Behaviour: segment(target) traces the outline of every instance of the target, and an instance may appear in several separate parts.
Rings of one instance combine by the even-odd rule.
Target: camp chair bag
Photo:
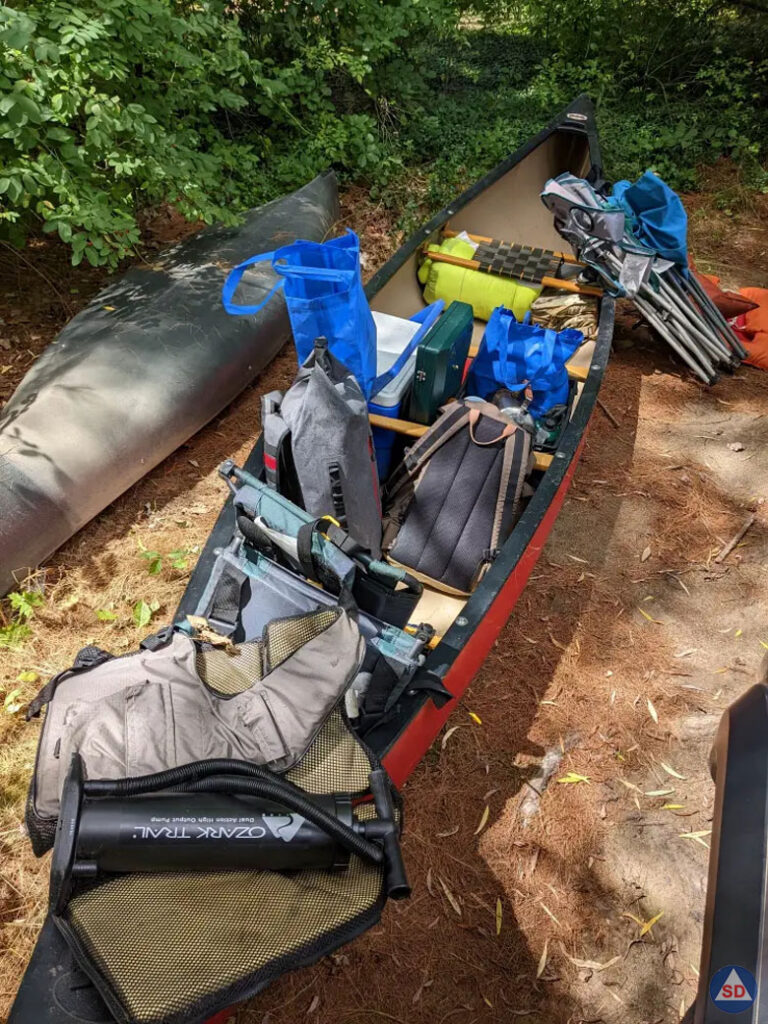
[[[278,561],[317,583],[343,604],[349,590],[359,610],[393,626],[404,626],[411,621],[423,589],[421,583],[403,569],[374,558],[340,527],[327,519],[317,519],[257,478],[228,461],[219,468],[232,489],[238,527],[250,548],[276,555]],[[237,613],[237,596],[231,601],[216,601],[218,631],[228,635],[234,631]],[[318,593],[318,587],[312,586],[311,590]]]
[[[509,536],[520,511],[524,481],[531,467],[531,436],[526,430],[517,427],[491,403],[466,400],[449,404],[432,427],[408,450],[401,466],[394,473],[385,493],[384,547],[393,562],[406,566],[418,577],[444,591],[460,594],[470,593]]]

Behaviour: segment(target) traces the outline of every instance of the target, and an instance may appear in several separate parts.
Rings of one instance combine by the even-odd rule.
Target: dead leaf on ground
[[[564,776],[556,780],[560,784],[568,784],[589,783],[590,781],[589,777],[571,771]]]
[[[457,900],[451,892],[444,881],[440,878],[440,884],[450,905],[458,916],[461,917],[462,913],[461,907]]]
[[[680,838],[690,839],[697,842],[709,850],[708,844],[704,842],[704,838],[711,835],[711,830],[702,830],[679,834]]]
[[[548,938],[545,942],[538,966],[536,976],[537,980],[541,978],[546,967],[548,952]]]
[[[663,620],[658,620],[654,618],[647,612],[641,608],[637,609],[644,618],[648,621],[655,624],[664,624]]]
[[[590,970],[596,972],[601,972],[608,969],[618,962],[622,959],[620,955],[615,956],[606,962],[602,963],[592,960],[583,960],[569,955],[563,950],[568,960],[578,968],[584,970]]]
[[[559,926],[561,926],[560,922],[554,913],[539,899],[539,904],[541,907],[550,918],[555,923]]]
[[[433,979],[423,980],[413,997],[412,1001],[412,1005],[416,1005],[420,1000],[424,990],[432,986],[433,982]]]
[[[441,750],[444,750],[449,739],[460,727],[458,726],[453,726],[444,733],[441,743]]]
[[[483,829],[486,825],[488,821],[490,810],[489,805],[486,805],[485,807],[479,823],[473,835],[478,835]]]
[[[457,825],[449,830],[437,833],[436,834],[436,838],[447,838],[453,836],[457,834],[459,830],[459,826]]]
[[[647,934],[651,932],[652,928],[660,919],[663,915],[665,911],[661,911],[648,920],[645,921],[636,915],[629,912],[624,912],[621,916],[628,918],[638,925],[640,929],[639,938],[643,937]]]
[[[641,938],[650,932],[651,932],[653,926],[663,915],[665,911],[661,911],[653,917],[643,924],[640,933]]]

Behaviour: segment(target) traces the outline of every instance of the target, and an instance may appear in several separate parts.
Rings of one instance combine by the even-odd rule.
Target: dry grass
[[[726,287],[754,285],[765,285],[765,263],[768,252],[768,196],[748,188],[737,169],[731,161],[724,159],[702,173],[702,191],[683,197],[689,216],[689,244],[701,270],[721,276]]]

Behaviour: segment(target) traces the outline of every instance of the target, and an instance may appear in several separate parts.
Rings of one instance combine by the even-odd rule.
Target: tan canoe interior
[[[554,228],[551,214],[542,203],[539,194],[546,180],[567,171],[583,177],[590,167],[588,145],[584,135],[562,131],[555,133],[459,211],[450,213],[450,229],[559,251],[564,247],[563,239]],[[419,255],[418,249],[381,289],[371,301],[372,309],[403,317],[410,317],[425,305],[417,275]],[[463,610],[467,598],[450,595],[426,586],[413,621],[431,623],[440,638]],[[573,376],[586,376],[592,357],[595,342],[585,342],[568,363]],[[473,335],[473,347],[479,344],[486,324],[476,320]],[[439,241],[439,230],[424,235],[424,242]],[[577,401],[583,385],[577,384]]]

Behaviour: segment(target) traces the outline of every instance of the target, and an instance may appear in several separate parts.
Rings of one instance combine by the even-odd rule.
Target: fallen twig
[[[754,514],[751,514],[739,530],[714,559],[715,563],[721,564],[742,539],[754,523],[756,518]]]
[[[600,398],[598,396],[597,400],[597,404],[606,416],[616,429],[620,429],[620,423]]]
[[[522,827],[527,827],[534,816],[538,813],[541,798],[550,781],[559,768],[565,753],[573,748],[579,741],[580,737],[576,734],[572,734],[566,737],[562,744],[546,752],[535,775],[525,782],[529,789],[519,805],[519,815]]]

